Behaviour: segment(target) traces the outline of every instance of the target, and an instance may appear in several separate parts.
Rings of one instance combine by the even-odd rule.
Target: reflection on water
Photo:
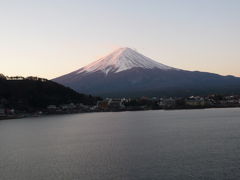
[[[57,179],[104,180],[140,180],[163,179],[170,180],[214,179],[218,180],[229,179],[240,179],[240,109],[212,109],[208,110],[156,111],[135,112],[101,113],[54,116],[14,120],[0,121],[0,180],[20,179],[27,180]]]

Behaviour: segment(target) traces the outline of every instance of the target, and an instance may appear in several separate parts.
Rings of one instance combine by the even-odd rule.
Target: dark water
[[[240,109],[213,109],[209,110],[157,111],[133,112],[107,113],[101,113],[55,116],[14,120],[0,121],[0,180],[46,180],[50,179],[63,180],[155,180],[190,180],[194,179],[209,180],[228,180],[232,179],[236,180],[240,180]]]

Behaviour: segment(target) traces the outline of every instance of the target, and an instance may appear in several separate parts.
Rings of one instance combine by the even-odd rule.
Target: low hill
[[[96,104],[96,103],[99,98],[88,95],[80,94],[73,90],[69,88],[63,86],[59,84],[45,79],[34,77],[22,78],[24,77],[14,77],[8,78],[0,74],[0,104],[18,109],[30,109],[45,108],[49,105],[57,105],[69,103],[82,103],[88,105],[92,105]]]

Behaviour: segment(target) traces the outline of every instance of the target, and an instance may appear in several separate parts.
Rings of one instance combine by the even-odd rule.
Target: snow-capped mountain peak
[[[144,56],[137,52],[129,48],[120,48],[107,56],[102,58],[95,62],[78,70],[56,78],[53,81],[73,89],[78,92],[83,93],[90,94],[98,96],[118,98],[123,97],[143,97],[141,96],[155,97],[174,96],[174,97],[198,95],[215,94],[221,92],[238,93],[240,88],[240,78],[228,76],[222,76],[211,73],[188,71],[174,68],[164,65]]]
[[[116,73],[134,68],[138,68],[151,69],[156,68],[164,70],[175,69],[155,61],[137,52],[130,48],[124,47],[126,48],[120,48],[108,55],[76,71],[76,73],[93,72],[101,71],[108,75],[109,72],[113,72]]]

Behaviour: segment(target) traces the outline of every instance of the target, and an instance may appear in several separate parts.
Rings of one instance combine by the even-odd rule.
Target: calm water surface
[[[0,180],[46,180],[50,179],[63,180],[183,180],[190,180],[194,179],[209,180],[213,179],[220,180],[240,180],[240,109],[212,109],[208,110],[155,111],[135,112],[100,113],[68,115],[0,121]]]

